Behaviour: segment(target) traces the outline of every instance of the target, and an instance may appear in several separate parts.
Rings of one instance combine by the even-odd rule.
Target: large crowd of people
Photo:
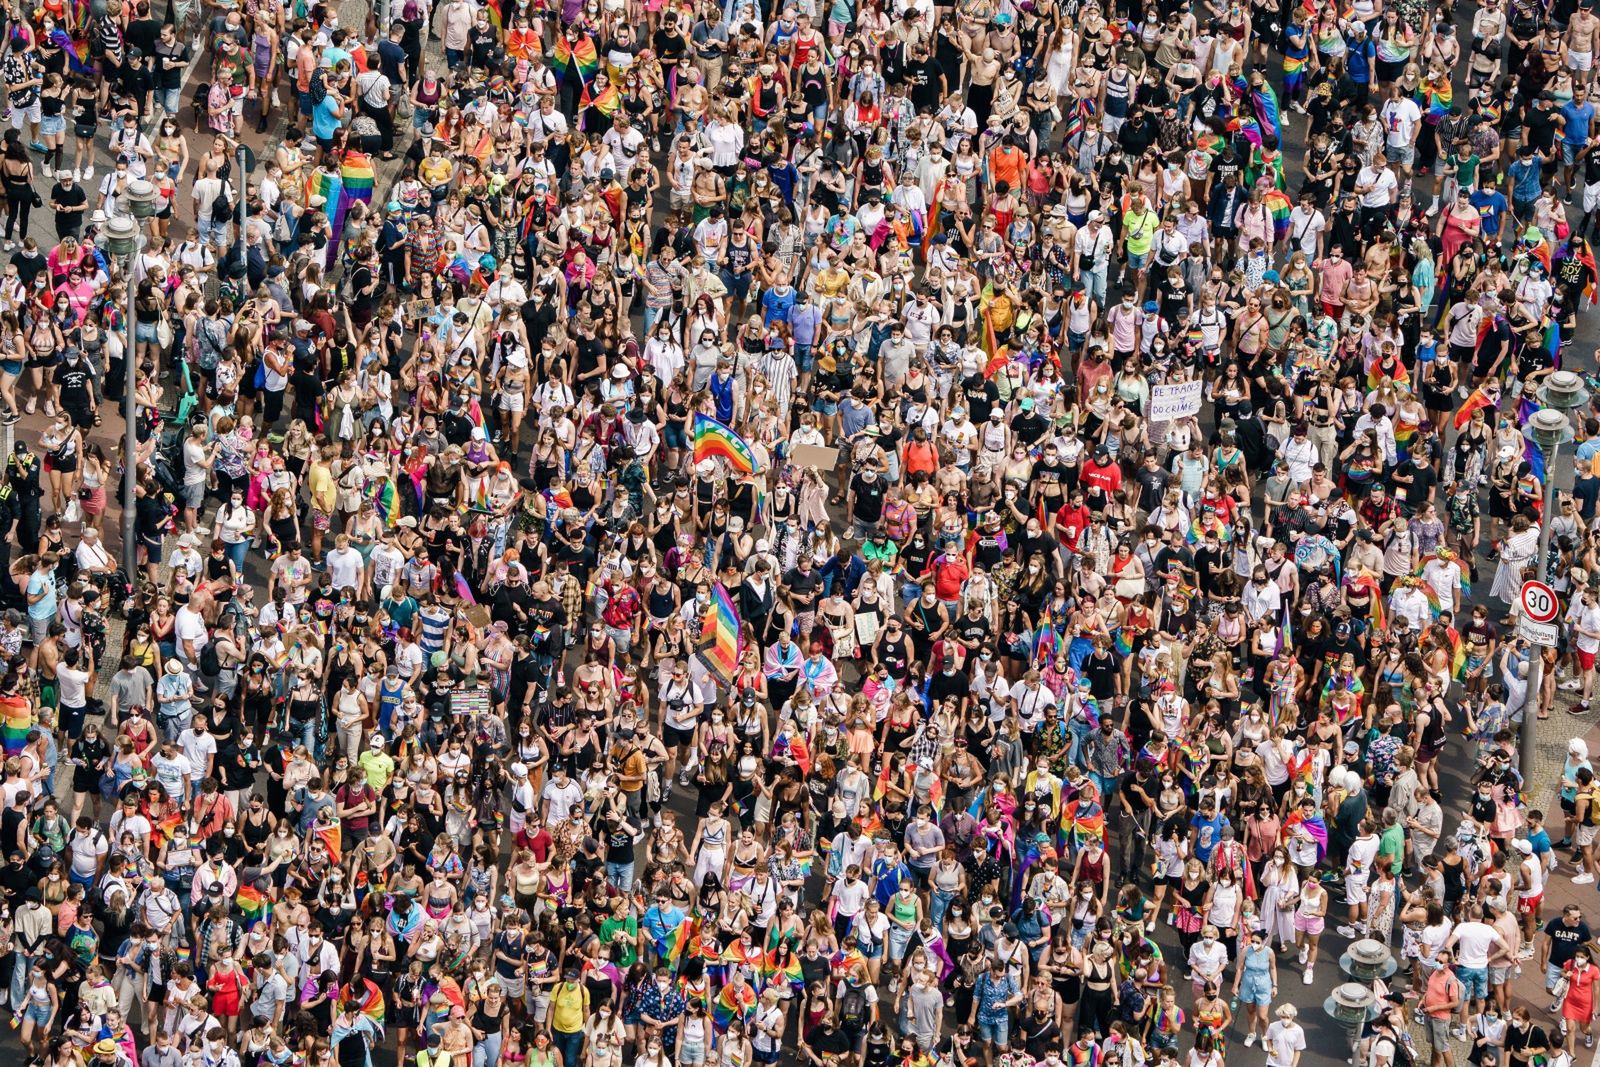
[[[0,993],[29,1064],[65,1067],[411,1067],[1143,1067],[1299,1066],[1318,966],[1330,982],[1349,938],[1388,943],[1402,966],[1356,1052],[1364,1066],[1535,1067],[1593,1047],[1597,966],[1583,905],[1545,906],[1551,881],[1594,882],[1600,793],[1584,735],[1600,643],[1600,405],[1573,412],[1577,439],[1553,465],[1523,431],[1556,371],[1593,367],[1574,343],[1599,279],[1587,237],[1600,223],[1594,66],[1600,21],[1587,0],[1213,2],[754,0],[397,0],[371,5],[47,0],[11,13],[0,69],[7,93],[0,180],[8,211],[0,292],[0,410],[16,443],[0,481],[0,742]],[[1517,772],[1517,725],[1530,714],[1573,736],[1557,797]],[[1537,577],[1563,600],[1555,648],[1519,638],[1519,590]],[[134,465],[133,561],[121,560],[119,486]],[[129,374],[137,413],[133,455],[114,443]],[[1538,964],[1550,1002],[1512,997],[1518,974]],[[54,241],[29,233],[33,209],[53,214]]]

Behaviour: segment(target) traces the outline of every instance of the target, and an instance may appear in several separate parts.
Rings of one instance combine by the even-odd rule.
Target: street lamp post
[[[135,258],[143,245],[142,222],[155,215],[158,209],[156,192],[152,184],[141,178],[129,183],[121,201],[130,214],[119,214],[106,223],[107,251],[124,261],[124,284],[126,289],[123,398],[124,430],[124,465],[122,495],[122,554],[124,571],[130,582],[135,581],[137,572],[136,534],[135,530],[137,470],[137,406],[135,396],[137,372],[137,355],[134,272]]]
[[[1545,579],[1555,506],[1554,477],[1557,471],[1560,447],[1574,440],[1574,432],[1567,412],[1588,403],[1589,395],[1580,376],[1570,371],[1555,371],[1536,392],[1541,408],[1531,416],[1523,430],[1524,435],[1542,450],[1546,474],[1544,495],[1542,499],[1535,576],[1541,581]],[[1538,716],[1542,708],[1544,656],[1541,648],[1531,659],[1519,735],[1518,756],[1519,769],[1525,780],[1534,763]]]
[[[1398,968],[1389,946],[1373,938],[1364,938],[1352,943],[1339,960],[1339,966],[1352,980],[1337,986],[1323,1004],[1324,1012],[1347,1028],[1350,1044],[1350,1064],[1358,1064],[1360,1040],[1366,1024],[1376,1018],[1382,1010],[1378,985],[1392,976]]]

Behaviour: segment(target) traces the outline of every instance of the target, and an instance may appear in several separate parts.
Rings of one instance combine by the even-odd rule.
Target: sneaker
[[[1353,926],[1347,925],[1339,925],[1335,928],[1339,936],[1354,940],[1357,936],[1358,932]]]
[[[1584,1040],[1584,1045],[1586,1049],[1593,1049],[1595,1044],[1594,1034],[1590,1033],[1585,1035]]]
[[[1587,871],[1583,871],[1572,878],[1572,883],[1579,885],[1592,884],[1595,880],[1594,874]]]
[[[1525,945],[1519,950],[1517,958],[1521,960],[1531,959],[1535,954],[1535,948],[1531,945]]]
[[[83,177],[81,168],[74,168],[72,172],[74,182],[82,181]]]
[[[1308,948],[1303,946],[1298,950],[1298,961],[1302,966],[1306,964],[1308,957]]]
[[[34,151],[42,154],[52,151],[49,147],[38,141],[30,142],[30,148]]]
[[[82,175],[82,180],[87,182],[93,179],[94,175],[94,167],[91,165],[84,167]]]
[[[1582,689],[1582,681],[1575,679],[1572,679],[1558,683],[1558,689],[1565,691],[1577,691]]]
[[[1466,1031],[1464,1026],[1457,1025],[1450,1027],[1450,1033],[1452,1038],[1458,1041],[1465,1040],[1466,1036]]]
[[[1303,985],[1309,985],[1313,984],[1314,978],[1314,966],[1307,966],[1303,975]]]
[[[1243,1043],[1244,1047],[1252,1047],[1255,1043],[1257,1039],[1257,1035],[1252,1031],[1245,1036]]]
[[[1552,1014],[1560,1010],[1561,1005],[1560,1001],[1554,1001],[1547,1006],[1546,1012]]]

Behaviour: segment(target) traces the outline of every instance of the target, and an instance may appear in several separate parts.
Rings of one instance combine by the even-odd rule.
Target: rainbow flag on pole
[[[693,458],[696,463],[709,458],[724,458],[738,474],[752,474],[758,472],[758,462],[753,449],[745,439],[730,427],[716,419],[701,413],[696,413],[693,424]]]
[[[702,621],[701,643],[698,650],[704,664],[726,684],[730,683],[738,668],[740,620],[732,599],[724,585],[719,582],[715,587]]]
[[[246,927],[254,925],[269,916],[269,902],[266,896],[252,885],[244,885],[237,891],[236,904],[244,918]]]

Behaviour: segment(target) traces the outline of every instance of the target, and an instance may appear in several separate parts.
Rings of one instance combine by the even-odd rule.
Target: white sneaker
[[[1572,883],[1579,885],[1590,884],[1595,881],[1595,876],[1591,872],[1583,871],[1572,878]]]
[[[1582,681],[1575,679],[1560,682],[1557,688],[1563,691],[1579,691],[1582,687]]]
[[[1347,925],[1340,925],[1335,928],[1338,935],[1352,940],[1356,938],[1358,932],[1353,926]]]
[[[1314,980],[1314,966],[1307,966],[1303,975],[1303,985],[1311,985]]]
[[[82,176],[82,181],[89,181],[93,179],[94,173],[94,167],[91,165],[84,168]]]
[[[1308,957],[1308,948],[1303,946],[1298,950],[1298,962],[1302,965],[1306,964]]]
[[[72,172],[74,181],[77,182],[82,181],[82,172],[81,168],[74,168]]]
[[[1257,1039],[1257,1035],[1252,1031],[1245,1036],[1243,1043],[1244,1047],[1252,1047],[1255,1043]]]

